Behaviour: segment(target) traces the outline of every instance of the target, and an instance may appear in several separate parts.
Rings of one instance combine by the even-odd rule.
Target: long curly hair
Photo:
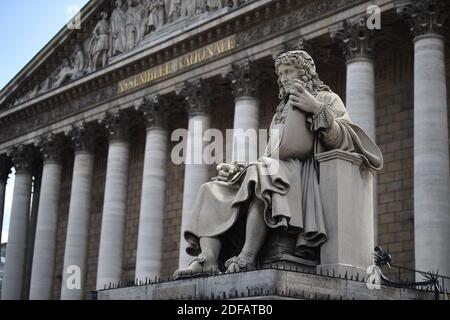
[[[316,68],[314,61],[310,55],[306,51],[296,50],[294,51],[289,51],[282,54],[275,60],[275,66],[276,72],[278,76],[278,84],[280,88],[280,93],[279,95],[280,99],[284,99],[286,95],[285,89],[281,82],[279,71],[279,67],[282,65],[288,65],[293,66],[297,68],[299,73],[299,77],[298,79],[304,83],[308,91],[315,96],[322,91],[332,92],[329,86],[328,86],[322,81],[320,79],[317,73]]]

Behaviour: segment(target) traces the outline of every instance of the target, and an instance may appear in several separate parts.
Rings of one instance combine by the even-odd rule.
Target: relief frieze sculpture
[[[147,37],[159,31],[168,25],[180,20],[207,13],[216,11],[225,7],[236,8],[252,0],[125,0],[117,0],[112,3],[111,9],[100,13],[94,28],[85,42],[77,44],[74,49],[73,57],[64,59],[59,67],[43,82],[15,101],[14,105],[20,104],[50,90],[77,79],[87,73],[96,71],[108,65],[113,58],[132,51]]]

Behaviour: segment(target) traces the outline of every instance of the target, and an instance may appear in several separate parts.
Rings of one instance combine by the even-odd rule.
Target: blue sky
[[[0,90],[4,87],[62,28],[71,17],[70,9],[75,6],[82,8],[89,0],[0,0]],[[2,243],[6,241],[8,233],[10,212],[12,199],[12,192],[14,181],[13,175],[8,181],[3,229]]]
[[[70,18],[69,7],[74,6],[82,7],[89,1],[85,0],[0,0],[0,88],[3,88],[45,45],[57,34]]]

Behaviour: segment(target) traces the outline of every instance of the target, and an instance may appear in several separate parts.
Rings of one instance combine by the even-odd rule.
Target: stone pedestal
[[[364,279],[352,280],[341,277],[326,276],[298,271],[293,271],[270,269],[257,271],[175,281],[141,286],[99,291],[97,295],[97,300],[184,300],[188,299],[203,300],[244,300],[248,299],[269,300],[310,300],[314,299],[329,300],[431,300],[435,299],[434,292],[402,289],[382,286],[378,289],[369,289]]]
[[[373,174],[367,167],[361,166],[364,161],[357,155],[339,150],[334,150],[317,156],[320,166],[320,186],[325,218],[326,228],[328,239],[321,249],[321,265],[318,266],[318,270],[322,269],[323,273],[332,272],[351,275],[364,274],[369,266],[372,265],[372,253],[374,248],[373,237]]]

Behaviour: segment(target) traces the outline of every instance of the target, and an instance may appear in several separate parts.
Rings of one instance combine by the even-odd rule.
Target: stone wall
[[[58,215],[57,230],[56,239],[56,244],[55,261],[54,272],[53,293],[54,299],[58,300],[60,296],[62,281],[62,274],[66,236],[67,230],[68,216],[70,200],[72,176],[74,160],[73,156],[67,154],[63,159],[62,179]]]
[[[377,107],[376,116],[377,127],[376,131],[379,146],[384,155],[385,167],[378,177],[378,244],[391,253],[395,264],[405,267],[414,268],[414,233],[413,192],[413,119],[414,111],[413,50],[412,46],[401,51],[388,48],[377,54],[376,67],[376,103]],[[407,272],[402,272],[401,277],[412,279],[413,275]],[[398,270],[392,270],[396,275]]]
[[[127,205],[127,216],[125,230],[125,241],[123,257],[123,274],[122,279],[126,281],[133,281],[135,274],[136,257],[138,236],[139,218],[141,195],[145,145],[145,139],[146,135],[145,130],[142,128],[133,132],[131,139],[131,143],[128,176],[129,174]]]

